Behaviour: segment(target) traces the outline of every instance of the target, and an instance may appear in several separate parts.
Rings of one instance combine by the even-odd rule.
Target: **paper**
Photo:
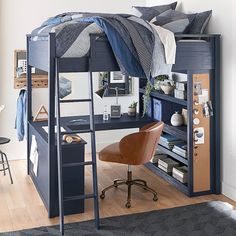
[[[37,176],[38,168],[38,156],[37,143],[36,138],[33,134],[32,137],[31,147],[30,154],[30,159],[33,165],[33,171],[36,176]]]
[[[202,89],[202,94],[198,96],[199,105],[200,104],[202,104],[209,101],[209,96],[208,89]]]
[[[48,126],[44,126],[42,127],[47,134],[48,132]],[[62,126],[61,128],[61,132],[65,132],[66,131]],[[57,128],[55,125],[54,129],[55,127],[55,133],[57,133]]]
[[[204,144],[205,140],[204,129],[203,127],[198,127],[200,128],[195,128],[194,131],[195,140],[195,144]]]

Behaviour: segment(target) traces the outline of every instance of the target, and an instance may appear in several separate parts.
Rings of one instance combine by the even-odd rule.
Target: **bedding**
[[[209,22],[210,19],[212,14],[212,10],[208,11],[202,12],[201,13],[197,13],[195,19],[194,19],[190,29],[189,29],[188,33],[191,34],[203,34],[206,27]]]
[[[51,18],[42,24],[42,26],[32,31],[32,35],[36,35],[33,40],[44,40],[44,35],[54,31],[56,35],[56,57],[80,57],[85,56],[88,54],[90,47],[90,33],[105,33],[111,46],[118,63],[123,74],[136,77],[154,77],[161,74],[170,74],[172,66],[173,59],[170,64],[165,54],[166,50],[165,49],[170,43],[172,46],[168,53],[172,54],[172,58],[175,58],[176,48],[174,34],[169,31],[165,30],[165,41],[161,40],[160,34],[163,32],[157,30],[150,24],[142,19],[131,15],[117,14],[104,14],[82,13],[65,13],[52,18]]]
[[[193,21],[195,18],[196,14],[185,14],[181,12],[173,10],[168,10],[158,16],[154,17],[151,21],[153,24],[161,26],[164,28],[169,30],[177,34],[181,33],[185,33],[191,25]]]
[[[134,14],[139,17],[145,20],[150,21],[154,18],[153,17],[157,16],[162,13],[170,9],[175,10],[176,6],[177,6],[177,2],[173,2],[173,3],[165,5],[162,5],[149,7],[133,6],[134,10]]]

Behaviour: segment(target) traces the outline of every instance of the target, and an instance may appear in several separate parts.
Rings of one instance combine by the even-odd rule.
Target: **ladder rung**
[[[64,200],[65,202],[77,200],[86,199],[94,198],[96,196],[93,194],[84,194],[86,195],[81,195],[70,197],[65,197]]]
[[[90,102],[93,100],[89,99],[69,99],[65,100],[60,100],[60,103],[69,103],[84,102]]]
[[[67,168],[68,167],[74,167],[79,166],[92,165],[93,163],[93,161],[87,161],[87,162],[73,163],[63,164],[63,167]]]
[[[66,131],[61,132],[62,135],[68,134],[69,136],[69,134],[84,133],[90,133],[94,131],[90,129],[83,129],[85,130],[80,130]]]

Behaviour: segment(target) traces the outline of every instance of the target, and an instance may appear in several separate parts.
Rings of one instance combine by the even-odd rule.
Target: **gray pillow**
[[[188,29],[189,27],[192,23],[194,19],[196,14],[185,14],[181,12],[173,10],[168,10],[158,16],[153,18],[151,22],[156,25],[162,26],[162,27],[171,31],[177,34],[180,33],[185,33]]]
[[[195,19],[194,19],[192,24],[190,28],[188,33],[191,34],[203,34],[206,27],[209,22],[210,19],[212,14],[212,10],[208,10],[210,11],[200,12],[202,13],[197,13]]]
[[[153,17],[157,16],[162,13],[166,11],[171,9],[174,10],[176,8],[177,4],[177,2],[173,2],[173,3],[165,5],[155,6],[151,7],[147,7],[133,6],[134,10],[135,10],[134,13],[135,15],[145,20],[149,21],[153,19]]]

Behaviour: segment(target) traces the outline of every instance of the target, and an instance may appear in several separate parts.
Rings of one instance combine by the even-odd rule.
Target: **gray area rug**
[[[95,230],[94,221],[90,221],[67,224],[65,226],[65,236],[78,236],[89,235],[93,236],[97,235],[102,236],[140,236],[144,235],[161,236],[179,236],[177,235],[186,236],[211,236],[215,235],[232,236],[236,236],[236,212],[230,204],[217,201],[212,201],[214,202],[203,203],[192,205],[143,213],[101,219],[101,230]],[[48,227],[44,227],[8,233],[0,233],[1,236],[29,236],[33,235],[37,236],[60,235],[58,226],[52,226]]]

